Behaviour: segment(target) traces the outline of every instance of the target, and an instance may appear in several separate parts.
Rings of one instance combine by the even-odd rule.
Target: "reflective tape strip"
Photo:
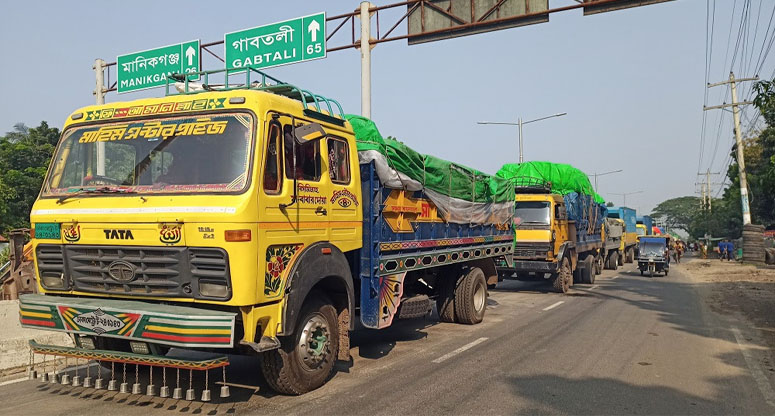
[[[165,333],[186,334],[199,334],[228,335],[232,334],[230,329],[221,329],[199,328],[181,328],[167,327],[152,325],[146,325],[145,330]]]
[[[230,327],[232,326],[232,321],[200,321],[186,320],[188,321],[160,318],[152,317],[149,319],[149,323],[153,323],[173,325],[186,326],[195,326],[199,327],[203,326]]]
[[[50,312],[50,309],[51,310],[49,306],[37,305],[24,303],[20,303],[20,308],[30,310],[36,310]]]
[[[32,215],[82,214],[133,214],[156,213],[160,214],[167,213],[223,213],[232,214],[236,212],[236,207],[157,207],[155,208],[93,208],[71,209],[40,209],[32,211]]]
[[[21,310],[20,309],[20,314],[23,316],[37,318],[51,319],[52,315],[49,313],[32,312]]]

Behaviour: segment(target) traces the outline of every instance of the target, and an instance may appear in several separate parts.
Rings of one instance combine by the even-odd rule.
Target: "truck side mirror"
[[[298,143],[302,145],[306,143],[311,142],[322,139],[327,136],[326,135],[325,131],[321,125],[317,123],[311,123],[296,127],[294,130],[294,135],[295,139]]]

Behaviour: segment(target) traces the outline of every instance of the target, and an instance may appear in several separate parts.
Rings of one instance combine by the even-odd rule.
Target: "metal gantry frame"
[[[554,13],[578,9],[587,7],[625,4],[628,0],[562,0],[571,4],[534,12],[528,12],[522,15],[488,20],[507,0],[500,0],[477,17],[473,6],[470,15],[465,19],[455,15],[449,5],[446,10],[431,0],[409,0],[380,6],[374,5],[366,1],[361,3],[359,7],[351,12],[326,17],[326,22],[333,28],[326,35],[327,53],[352,48],[361,50],[363,61],[369,61],[370,49],[381,43],[429,35],[450,34],[497,24],[506,24],[548,15]],[[423,14],[426,8],[430,9],[459,24],[451,27],[424,32],[424,18],[421,22],[422,34],[394,34],[395,30],[417,9]],[[95,62],[94,71],[108,70],[105,79],[98,75],[98,85],[94,93],[97,97],[97,104],[104,103],[104,94],[117,91],[117,81],[111,82],[109,68],[115,66],[117,62],[107,62],[99,59]],[[224,59],[208,48],[224,44],[224,39],[200,44],[200,69],[201,67],[202,51],[225,63]],[[389,28],[383,32],[380,15],[399,8],[407,9],[397,19],[391,18],[388,22]],[[362,89],[370,89],[370,64],[362,63]],[[343,32],[349,22],[350,36],[343,39],[341,44],[327,45],[336,35]],[[370,117],[369,95],[362,97],[365,116]],[[361,18],[360,36],[356,36],[355,19]],[[375,37],[371,36],[371,18],[375,20]],[[103,80],[108,81],[106,87]],[[367,44],[371,48],[364,48]],[[368,34],[368,39],[363,38]]]

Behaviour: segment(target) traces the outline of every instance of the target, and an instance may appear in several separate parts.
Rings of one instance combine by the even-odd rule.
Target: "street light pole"
[[[522,125],[522,121],[521,116],[518,120],[519,140],[519,163],[523,163],[523,138]]]
[[[642,190],[638,191],[625,193],[612,193],[610,194],[622,196],[623,198],[623,207],[626,207],[626,196],[636,194],[643,193],[643,191]]]
[[[480,121],[476,124],[486,124],[503,125],[507,125],[518,126],[519,148],[519,163],[522,163],[524,161],[523,152],[523,138],[522,125],[551,118],[556,117],[567,115],[567,113],[559,113],[539,118],[527,121],[522,121],[521,116],[516,123],[512,122],[500,122]]]

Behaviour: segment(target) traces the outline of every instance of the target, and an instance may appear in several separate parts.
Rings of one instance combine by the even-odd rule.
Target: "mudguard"
[[[354,316],[354,289],[351,271],[345,255],[335,246],[326,242],[319,242],[306,247],[299,255],[291,269],[285,295],[286,299],[283,315],[282,331],[277,335],[290,335],[294,333],[296,322],[304,301],[313,287],[324,279],[330,277],[336,279],[346,288],[347,304],[350,316]],[[354,321],[350,320],[350,330],[354,329]]]
[[[557,255],[558,263],[558,269],[563,257],[568,253],[571,253],[574,247],[571,241],[566,241],[561,245]],[[572,270],[575,270],[575,263],[574,258],[570,257],[571,266]]]

